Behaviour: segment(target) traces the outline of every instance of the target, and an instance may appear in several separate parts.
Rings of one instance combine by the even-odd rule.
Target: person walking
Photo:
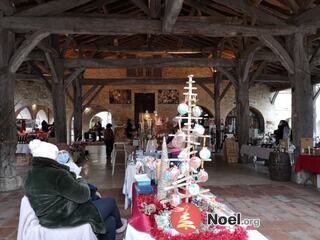
[[[110,160],[111,158],[111,154],[113,149],[114,139],[115,139],[114,134],[112,128],[112,124],[110,123],[109,122],[106,126],[106,130],[104,132],[104,141],[106,148],[106,152],[107,160]]]

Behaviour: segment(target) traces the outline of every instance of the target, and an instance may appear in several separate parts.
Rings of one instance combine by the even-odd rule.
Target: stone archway
[[[257,129],[260,131],[258,132],[264,132],[265,130],[265,125],[264,118],[262,114],[258,109],[251,107],[250,108],[250,122],[249,124],[250,128]],[[226,117],[225,124],[225,133],[232,133],[232,134],[236,133],[237,124],[236,109],[237,108],[233,108],[227,115]]]

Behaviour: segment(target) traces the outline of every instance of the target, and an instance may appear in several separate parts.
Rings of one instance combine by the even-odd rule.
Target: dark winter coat
[[[95,233],[105,233],[105,224],[97,208],[89,201],[90,197],[90,190],[86,182],[82,179],[76,179],[74,174],[70,172],[68,167],[60,164],[52,159],[35,157],[32,162],[32,167],[27,176],[25,183],[25,193],[29,200],[31,205],[37,216],[41,225],[45,227],[52,228],[71,227],[89,223]]]

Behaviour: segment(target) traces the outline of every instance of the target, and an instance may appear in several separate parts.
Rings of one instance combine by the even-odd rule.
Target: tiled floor
[[[281,183],[269,180],[267,175],[256,171],[250,167],[236,164],[228,166],[222,163],[221,156],[217,156],[215,161],[205,164],[210,178],[207,185],[215,195],[219,196],[222,200],[234,210],[242,213],[244,217],[261,219],[261,225],[258,230],[263,234],[270,239],[278,240],[297,239],[301,240],[320,239],[320,192],[317,192],[313,187],[300,186],[290,182]],[[89,181],[97,185],[104,196],[114,196],[117,200],[120,208],[123,209],[123,205],[124,199],[121,193],[125,169],[121,154],[119,156],[115,171],[115,175],[111,177],[111,169],[110,164],[106,166],[104,148],[103,146],[90,146],[90,161],[83,165],[83,176]],[[20,200],[23,195],[22,190],[8,193],[0,193],[0,240],[15,239],[18,221]],[[24,176],[28,168],[27,166],[17,168],[20,175]],[[122,215],[126,217],[130,217],[130,211],[126,210],[121,210]]]

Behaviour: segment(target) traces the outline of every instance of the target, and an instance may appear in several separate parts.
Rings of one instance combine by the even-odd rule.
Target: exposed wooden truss
[[[56,34],[79,34],[102,35],[119,35],[142,34],[157,34],[162,33],[162,22],[158,20],[127,18],[76,17],[26,17],[12,16],[2,18],[0,22],[0,27],[12,29],[18,32],[39,31],[47,31]],[[304,26],[302,27],[294,25],[280,25],[276,26],[268,25],[260,26],[238,25],[221,22],[220,23],[208,21],[179,21],[179,18],[175,24],[172,34],[177,35],[188,35],[197,34],[206,36],[217,37],[253,36],[259,36],[263,34],[278,35],[289,35],[298,32],[302,32],[311,33],[316,31],[317,26]]]

